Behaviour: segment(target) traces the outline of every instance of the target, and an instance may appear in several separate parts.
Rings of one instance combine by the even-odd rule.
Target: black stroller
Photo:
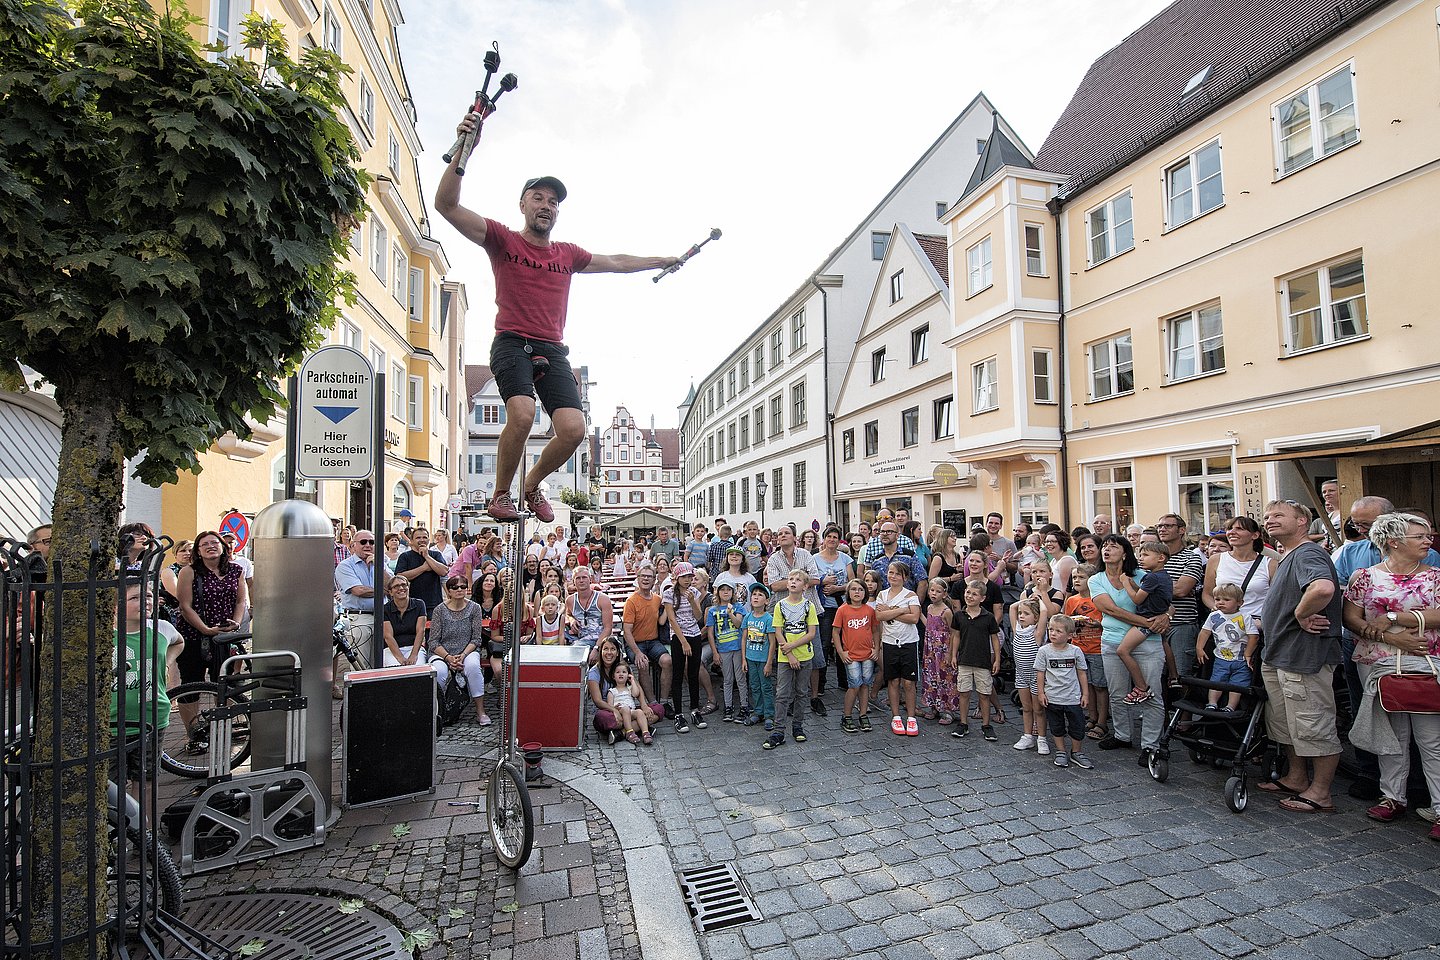
[[[1248,765],[1260,764],[1267,779],[1274,780],[1283,774],[1281,751],[1269,740],[1264,723],[1266,692],[1257,675],[1249,687],[1214,681],[1202,677],[1181,677],[1185,689],[1175,701],[1167,704],[1169,711],[1167,722],[1149,759],[1148,770],[1155,782],[1163,783],[1169,778],[1172,740],[1186,749],[1191,760],[1198,764],[1210,764],[1217,769],[1229,767],[1231,774],[1224,787],[1227,805],[1235,813],[1243,812],[1248,804]],[[1205,706],[1209,691],[1241,694],[1240,706],[1233,712]]]

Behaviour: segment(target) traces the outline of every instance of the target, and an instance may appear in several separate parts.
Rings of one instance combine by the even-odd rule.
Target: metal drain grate
[[[412,954],[403,948],[403,935],[390,921],[364,907],[343,913],[340,899],[316,895],[274,893],[266,894],[220,894],[195,903],[187,909],[183,919],[239,956],[239,949],[248,945],[264,960],[301,960],[308,957],[329,960],[411,960]],[[343,910],[351,910],[352,904],[346,904]]]
[[[679,875],[683,896],[697,928],[702,932],[734,926],[764,919],[742,879],[733,866],[728,864],[681,870]]]

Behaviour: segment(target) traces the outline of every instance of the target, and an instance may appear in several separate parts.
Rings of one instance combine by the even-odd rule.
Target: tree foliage
[[[247,414],[264,421],[283,400],[277,384],[322,337],[352,279],[343,270],[348,232],[363,211],[366,180],[348,127],[336,116],[344,65],[321,48],[290,60],[277,25],[251,18],[245,39],[264,59],[208,58],[186,31],[188,17],[157,14],[142,0],[81,3],[75,15],[42,0],[0,0],[0,317],[0,358],[13,382],[18,358],[54,384],[58,398],[80,380],[103,377],[125,456],[148,451],[137,473],[148,484],[174,481],[178,470],[198,470],[197,454],[229,430],[248,438]]]
[[[588,493],[566,487],[561,487],[558,496],[561,502],[576,510],[585,511],[592,511],[596,509],[595,501]]]
[[[207,56],[187,32],[191,18],[156,11],[142,0],[85,0],[68,9],[43,0],[0,0],[0,374],[15,388],[23,362],[52,383],[63,420],[51,554],[71,581],[84,576],[93,542],[101,545],[101,569],[113,562],[126,459],[146,451],[136,476],[150,485],[172,481],[227,430],[248,438],[247,417],[266,420],[283,400],[278,385],[333,322],[337,297],[352,298],[351,278],[343,269],[349,232],[363,213],[367,179],[347,126],[337,117],[343,64],[321,49],[290,59],[276,24],[247,19],[246,44],[260,59]],[[108,717],[115,596],[101,593],[92,611],[82,601],[65,604],[56,627],[58,657],[38,657],[33,796],[60,795],[59,811],[42,802],[33,812],[31,846],[36,939],[75,936],[105,896],[104,857],[91,858],[87,827],[104,821],[104,763],[88,776],[81,758],[107,748],[109,724],[93,729],[91,714]],[[87,956],[84,941],[66,944],[64,956]]]

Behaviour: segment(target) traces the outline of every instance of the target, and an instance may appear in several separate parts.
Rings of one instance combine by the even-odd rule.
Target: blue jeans
[[[1166,640],[1169,644],[1175,660],[1178,675],[1182,677],[1195,675],[1196,666],[1196,643],[1201,626],[1199,620],[1188,623],[1173,625],[1165,634]]]
[[[1158,638],[1151,638],[1141,643],[1132,653],[1140,666],[1146,687],[1155,692],[1155,697],[1141,704],[1133,705],[1124,703],[1123,698],[1135,687],[1127,669],[1117,652],[1118,647],[1102,646],[1104,665],[1110,692],[1110,706],[1115,735],[1120,740],[1134,742],[1134,726],[1139,722],[1141,731],[1140,746],[1152,749],[1157,743],[1164,725],[1164,708],[1160,695],[1165,664],[1164,650]]]
[[[750,695],[750,706],[753,713],[762,718],[773,718],[775,706],[774,699],[774,678],[763,675],[765,663],[761,661],[747,660],[745,666]]]

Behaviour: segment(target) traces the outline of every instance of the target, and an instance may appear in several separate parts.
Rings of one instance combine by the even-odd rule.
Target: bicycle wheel
[[[209,725],[212,714],[221,704],[218,685],[202,681],[182,684],[167,691],[172,707],[171,721],[162,733],[160,762],[165,769],[179,776],[195,779],[208,777],[210,767]],[[246,761],[250,755],[249,718],[242,716],[232,720],[232,752],[230,768],[234,769]],[[233,693],[227,698],[230,704],[244,703],[247,698]]]
[[[371,669],[369,651],[365,649],[365,644],[357,643],[348,629],[335,631],[333,643],[334,651],[336,656],[345,660],[348,665],[346,672],[361,671]],[[341,679],[338,672],[335,680]]]
[[[531,800],[521,774],[510,761],[501,760],[494,768],[487,784],[486,809],[490,836],[498,859],[503,865],[513,870],[519,870],[527,861],[533,845],[534,824]]]
[[[158,908],[173,916],[178,914],[183,904],[183,882],[179,870],[167,848],[156,840],[153,834],[130,824],[125,831],[124,881],[126,893],[126,905],[131,914],[122,924],[129,935],[136,934],[138,925],[133,920],[140,905],[142,877],[147,890]],[[112,826],[112,846],[107,874],[108,881],[112,886],[110,901],[111,916],[117,907],[118,899],[114,887],[121,882],[118,851],[115,846]]]

